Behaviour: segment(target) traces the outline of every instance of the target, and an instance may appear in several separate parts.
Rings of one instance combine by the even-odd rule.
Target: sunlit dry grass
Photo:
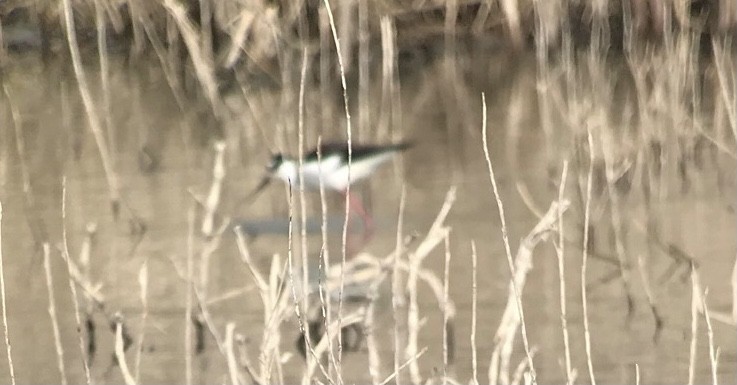
[[[588,310],[589,260],[599,256],[594,235],[609,231],[614,247],[613,262],[631,317],[640,279],[655,325],[655,340],[662,326],[659,299],[648,272],[649,257],[635,256],[627,240],[630,233],[640,231],[649,246],[691,270],[692,316],[689,383],[694,383],[699,316],[706,320],[712,382],[718,383],[719,343],[714,336],[715,322],[734,325],[736,316],[708,310],[708,289],[701,286],[696,259],[663,239],[659,201],[693,188],[703,151],[718,157],[737,158],[737,75],[733,45],[728,30],[737,24],[737,17],[721,16],[716,27],[689,13],[683,3],[655,0],[623,4],[604,0],[574,7],[566,1],[543,2],[505,0],[498,3],[469,1],[415,2],[376,1],[314,2],[161,1],[152,5],[134,1],[95,1],[92,14],[100,72],[100,91],[89,81],[74,16],[84,19],[87,4],[63,0],[61,10],[41,8],[44,20],[59,11],[63,17],[66,43],[87,120],[104,169],[113,212],[122,204],[144,232],[145,226],[123,194],[126,185],[114,162],[111,55],[106,37],[125,11],[129,14],[133,57],[151,47],[181,112],[193,121],[187,105],[199,105],[215,125],[209,188],[203,196],[193,189],[186,231],[186,257],[167,256],[174,274],[184,283],[184,382],[196,383],[197,360],[203,359],[205,341],[215,341],[225,383],[284,383],[286,378],[301,378],[302,383],[343,384],[348,376],[368,379],[374,384],[434,381],[478,384],[478,361],[488,362],[489,384],[546,383],[536,369],[535,352],[546,348],[526,332],[533,321],[525,318],[525,284],[539,244],[553,238],[557,258],[562,339],[565,349],[561,373],[568,384],[597,381]],[[472,243],[472,310],[471,323],[472,375],[462,378],[454,372],[456,308],[450,294],[450,268],[465,256],[450,253],[455,233],[446,220],[457,198],[455,186],[448,191],[432,225],[413,243],[404,233],[406,189],[400,197],[395,251],[385,256],[349,252],[349,189],[344,204],[340,264],[329,264],[326,189],[320,188],[321,233],[320,270],[316,285],[308,273],[307,205],[303,188],[286,187],[283,202],[289,209],[288,255],[273,255],[266,269],[254,259],[242,228],[232,226],[228,205],[229,158],[243,142],[264,143],[271,150],[297,149],[301,158],[307,145],[328,135],[343,137],[351,148],[355,138],[351,112],[358,111],[355,139],[378,140],[401,139],[402,97],[399,71],[401,50],[414,42],[406,40],[407,18],[427,20],[430,15],[441,32],[418,33],[417,41],[443,35],[445,102],[461,115],[447,117],[448,125],[467,126],[477,102],[473,85],[464,83],[457,55],[460,36],[487,33],[506,42],[507,51],[535,50],[536,103],[551,170],[562,167],[555,200],[538,205],[521,180],[514,180],[528,207],[541,218],[514,251],[488,145],[487,97],[482,92],[480,115],[483,144],[474,149],[484,155],[499,218],[490,214],[488,220],[500,224],[510,280],[506,291],[507,304],[492,341],[477,340],[477,303],[479,290],[476,243]],[[141,312],[126,315],[140,318],[133,358],[124,318],[107,308],[89,269],[92,229],[88,230],[76,262],[69,254],[66,233],[66,179],[62,181],[63,248],[87,384],[97,382],[90,373],[96,337],[90,326],[92,311],[101,311],[113,328],[116,363],[126,384],[146,383],[147,375],[141,364],[146,324],[156,322],[148,307],[149,264],[144,261],[139,270]],[[245,325],[210,310],[213,260],[232,232],[248,283],[254,286],[263,309],[260,325]],[[48,235],[40,236],[60,381],[68,382],[55,299]],[[381,356],[375,305],[382,286],[391,281],[393,357]],[[356,326],[365,334],[368,356],[363,376],[343,370],[348,346],[343,331]],[[586,380],[572,359],[567,308],[582,307]],[[3,83],[11,114],[27,203],[33,198],[19,113],[13,104],[12,89]],[[515,136],[522,132],[524,92],[513,92],[506,113],[507,129]],[[572,258],[580,259],[580,301],[567,304],[565,266]],[[428,312],[443,313],[441,347],[421,346]],[[14,363],[10,348],[2,254],[0,263],[5,339],[11,381],[15,383]],[[367,287],[365,304],[348,309],[343,290],[352,283]],[[297,343],[304,354],[304,364],[284,347],[295,320],[301,336]],[[445,247],[443,275],[425,266],[426,258],[443,243]],[[374,104],[371,84],[375,62],[381,67],[381,101]],[[437,302],[437,310],[424,309],[418,301],[422,284]],[[519,330],[525,356],[515,369],[511,362]],[[442,348],[442,361],[423,365],[428,349]],[[645,223],[629,217],[638,201],[645,201]],[[244,327],[258,327],[259,342],[245,341]],[[612,60],[614,37],[621,38],[621,61]],[[309,99],[311,91],[319,74],[319,103]],[[307,131],[309,120],[324,120],[322,130]],[[250,117],[233,117],[233,99]],[[575,19],[576,12],[591,12],[590,23]],[[478,354],[479,345],[492,351],[488,358]],[[321,106],[320,114],[308,114],[308,106]],[[532,33],[534,43],[526,48],[526,33]],[[429,365],[442,368],[438,373],[422,370]],[[457,23],[470,13],[474,23]],[[664,10],[650,14],[643,6]]]

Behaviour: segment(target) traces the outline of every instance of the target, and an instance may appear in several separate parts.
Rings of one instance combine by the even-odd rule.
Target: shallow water
[[[66,267],[59,253],[64,225],[72,257],[80,254],[89,222],[98,226],[91,248],[90,276],[100,284],[108,314],[120,311],[136,344],[142,332],[138,274],[145,260],[149,269],[148,312],[140,371],[142,383],[180,383],[184,377],[185,282],[176,272],[186,264],[188,215],[193,196],[205,197],[211,183],[214,137],[225,137],[226,178],[218,219],[227,215],[261,233],[249,238],[250,253],[265,273],[274,254],[288,255],[288,207],[285,188],[275,183],[253,204],[231,209],[259,180],[271,148],[297,154],[297,73],[283,91],[265,88],[247,91],[248,104],[238,92],[226,98],[232,114],[220,128],[198,115],[204,103],[187,102],[185,113],[177,107],[162,73],[154,62],[128,68],[120,61],[112,61],[110,124],[106,132],[124,201],[119,219],[112,217],[105,175],[70,68],[57,62],[43,67],[34,55],[14,57],[5,84],[0,145],[0,197],[3,207],[2,238],[9,332],[18,383],[53,383],[59,381],[42,261],[42,241],[51,242],[54,288],[65,366],[70,383],[84,381]],[[460,54],[455,62],[456,76],[442,60],[427,60],[423,55],[403,58],[401,69],[401,105],[384,100],[378,74],[369,92],[368,114],[353,110],[354,142],[382,142],[411,138],[416,145],[355,189],[374,216],[378,231],[361,250],[381,258],[395,249],[400,192],[407,189],[403,234],[426,234],[450,186],[457,186],[457,200],[450,213],[450,297],[455,303],[455,361],[448,372],[464,383],[471,377],[471,241],[478,249],[478,354],[480,383],[485,382],[495,331],[506,303],[509,272],[498,213],[484,159],[481,130],[481,91],[488,97],[489,150],[500,188],[512,251],[538,221],[520,196],[516,184],[522,183],[542,211],[556,198],[563,159],[570,158],[568,132],[546,139],[539,120],[533,57],[508,55],[492,47],[474,47],[473,54]],[[614,264],[591,258],[588,273],[592,360],[599,383],[634,383],[636,363],[643,383],[685,383],[688,378],[691,285],[687,265],[662,279],[674,260],[647,240],[643,226],[648,216],[641,194],[635,194],[625,202],[626,253],[633,267],[640,255],[647,261],[651,285],[664,326],[655,342],[654,323],[639,273],[632,270],[635,310],[628,322],[626,297],[620,279],[594,283],[618,270]],[[735,254],[734,161],[719,153],[704,168],[689,166],[691,188],[684,193],[674,172],[666,173],[666,190],[653,205],[662,240],[685,251],[698,262],[702,285],[709,288],[708,303],[713,311],[731,312],[730,279]],[[535,364],[541,384],[565,381],[556,258],[551,242],[538,246],[522,299],[529,341],[537,349]],[[239,258],[233,233],[227,230],[209,265],[208,299],[245,287],[245,293],[210,305],[212,320],[221,334],[230,320],[248,339],[252,362],[261,337],[262,307],[249,273]],[[580,280],[582,211],[574,191],[578,175],[584,172],[572,163],[566,194],[574,204],[566,215],[566,283],[572,362],[581,384],[588,381],[583,335]],[[311,148],[318,139],[344,139],[345,123],[336,80],[323,98],[317,85],[309,82],[306,94],[305,141]],[[418,343],[430,349],[419,361],[425,377],[442,368],[442,314],[430,290],[420,287],[420,314],[426,318]],[[122,383],[120,372],[112,362],[113,334],[104,315],[95,315],[97,349],[91,369],[95,382]],[[392,316],[389,289],[383,286],[377,307],[377,334],[381,349],[383,377],[392,372]],[[728,383],[737,375],[735,328],[714,321],[714,340],[720,349],[719,382]],[[195,358],[195,383],[223,382],[228,371],[210,336],[206,336],[206,351]],[[307,192],[309,257],[316,260],[320,251],[320,194]],[[282,350],[295,354],[285,366],[287,382],[297,381],[303,365],[294,348],[298,327],[294,317],[283,326]],[[332,264],[340,260],[341,195],[328,193]],[[607,213],[595,217],[594,253],[611,257],[616,256]],[[345,354],[344,372],[347,383],[369,381],[364,350]],[[695,383],[711,382],[706,327],[700,320]],[[442,278],[444,252],[441,244],[424,263]],[[96,67],[87,65],[96,102],[102,102]],[[62,176],[67,178],[66,220],[62,220]],[[518,337],[512,359],[514,367],[525,355]],[[139,237],[133,215],[145,224],[145,233]],[[129,366],[135,367],[135,348],[127,354]],[[9,379],[8,366],[0,365],[0,378]],[[350,95],[351,101],[365,102],[355,90]],[[12,107],[21,126],[14,130]],[[398,107],[390,119],[386,106]],[[0,362],[6,362],[5,349],[0,349]]]

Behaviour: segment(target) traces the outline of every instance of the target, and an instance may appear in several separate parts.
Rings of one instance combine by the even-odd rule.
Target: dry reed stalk
[[[604,149],[604,161],[606,181],[608,193],[610,200],[611,216],[616,254],[619,265],[620,273],[627,298],[628,311],[627,316],[630,320],[634,313],[634,297],[632,293],[632,281],[629,269],[630,264],[627,258],[624,235],[624,225],[622,209],[622,197],[615,184],[618,178],[618,173],[615,169],[613,154],[616,145],[613,141],[609,133],[605,133],[602,137],[602,146]],[[652,308],[657,321],[657,314],[654,306]],[[592,148],[590,152],[594,152]]]
[[[391,91],[393,87],[394,72],[394,57],[395,53],[393,41],[394,33],[392,19],[388,16],[382,16],[380,22],[382,54],[382,83],[381,112],[379,118],[377,130],[377,136],[382,137],[387,136],[389,132],[390,120],[391,115],[394,111],[394,107],[391,103]]]
[[[20,168],[24,201],[24,210],[28,225],[34,239],[38,243],[45,242],[48,238],[43,221],[33,214],[34,209],[36,208],[35,195],[30,179],[30,174],[27,161],[25,140],[23,135],[22,116],[17,106],[13,101],[8,83],[4,81],[3,88],[7,102],[10,109],[15,137],[16,149],[20,163]]]
[[[146,323],[148,316],[149,309],[148,304],[148,284],[149,280],[148,271],[148,260],[144,260],[138,274],[138,281],[140,289],[140,297],[142,308],[140,331],[141,329],[136,350],[134,377],[136,382],[140,384],[140,367],[143,350],[145,335]]]
[[[106,129],[108,143],[113,150],[115,147],[112,118],[110,112],[110,104],[109,63],[107,47],[107,29],[105,17],[105,11],[103,7],[102,0],[94,0],[95,16],[97,35],[97,42],[100,70],[100,77],[102,93],[102,113]],[[134,0],[129,3],[135,3]]]
[[[518,263],[526,261],[526,265],[518,265],[516,269],[512,257],[511,250],[509,243],[505,217],[502,203],[499,194],[488,149],[487,126],[487,108],[485,94],[482,92],[482,125],[483,147],[493,191],[495,197],[499,212],[500,221],[502,226],[502,236],[504,243],[508,263],[512,279],[510,283],[510,288],[507,308],[497,334],[497,338],[501,337],[499,331],[501,331],[506,322],[516,330],[520,323],[525,350],[527,356],[530,363],[530,368],[533,383],[536,383],[534,366],[530,352],[529,342],[528,342],[520,293],[521,288],[518,283],[524,284],[525,275],[527,270],[531,269],[531,261],[528,255],[527,260],[519,258],[522,253],[524,244],[520,245],[518,252]],[[511,354],[511,345],[514,333],[507,335],[506,344],[496,346],[506,346],[507,353]],[[503,370],[502,384],[508,384],[508,372]],[[490,382],[495,385],[497,381],[492,381],[492,373],[496,371],[492,365],[490,365]],[[512,299],[517,307],[517,312],[513,313],[511,306]],[[536,229],[544,222],[544,217],[538,225]],[[528,244],[534,248],[536,242]],[[530,255],[533,248],[529,248]],[[532,233],[527,238],[531,239]],[[496,373],[494,373],[494,380],[495,380]],[[520,270],[519,274],[515,270]],[[509,321],[504,321],[507,317]],[[504,354],[506,355],[508,364],[508,355]]]
[[[419,316],[417,298],[417,280],[420,275],[420,266],[429,253],[443,240],[448,229],[444,224],[445,219],[456,198],[456,189],[454,185],[449,190],[439,213],[431,227],[424,241],[418,246],[416,250],[409,255],[409,264],[406,288],[409,298],[409,305],[407,315],[407,345],[405,349],[405,357],[408,359],[417,355],[418,350]],[[412,360],[409,364],[409,370],[412,383],[421,383],[421,377],[418,362]]]
[[[347,235],[350,210],[350,206],[352,155],[352,131],[348,97],[343,54],[337,32],[334,19],[329,0],[323,0],[328,16],[330,27],[337,53],[344,105],[344,109],[346,120],[346,127],[348,154],[347,159],[347,179],[348,183],[345,192],[345,217],[343,225],[342,238],[342,248],[341,271],[345,271],[345,266],[347,254]],[[342,330],[343,291],[344,287],[344,277],[341,275],[341,283],[338,307],[338,330]],[[342,332],[338,336],[337,372],[341,374],[342,346]],[[339,376],[339,384],[342,384],[342,378]]]
[[[529,364],[528,358],[523,358],[520,362],[516,368],[510,385],[519,385],[523,379],[524,375],[528,373],[526,370]],[[534,356],[537,352],[538,348],[533,346],[531,350],[531,355]]]
[[[293,254],[293,234],[294,204],[291,180],[286,186],[289,211],[288,240],[288,255],[287,259],[288,267],[288,275],[294,307],[294,311],[298,321],[300,331],[304,337],[305,351],[305,357],[308,368],[312,360],[316,361],[322,372],[328,379],[331,384],[333,383],[327,371],[320,361],[319,357],[316,353],[309,338],[310,333],[308,324],[307,313],[308,306],[307,302],[309,286],[306,282],[307,276],[307,267],[306,263],[301,267],[302,271],[301,295],[302,299],[298,298],[294,275],[295,266]],[[306,385],[310,384],[312,373],[303,372],[302,384]],[[303,257],[303,261],[306,262],[306,253]],[[304,235],[304,241],[306,244],[306,232]],[[269,286],[274,287],[276,283],[273,283]],[[301,226],[303,231],[305,226]],[[275,277],[272,282],[276,281]]]
[[[115,355],[126,385],[133,385],[137,384],[134,377],[131,373],[126,361],[125,356],[124,348],[123,331],[123,325],[122,316],[118,314],[115,323]]]
[[[224,344],[227,356],[227,364],[230,380],[233,385],[239,385],[243,383],[240,379],[240,374],[238,370],[237,361],[235,357],[233,346],[234,336],[235,322],[228,322],[226,326],[226,330]]]
[[[392,262],[392,280],[391,285],[393,326],[394,357],[393,361],[394,365],[394,373],[396,373],[396,384],[399,385],[401,379],[399,376],[401,346],[400,337],[399,313],[401,304],[404,303],[403,294],[400,288],[401,282],[401,278],[399,274],[399,261],[400,257],[403,253],[403,232],[404,214],[406,202],[406,187],[403,183],[401,192],[398,212],[395,253],[395,256]]]
[[[316,152],[318,163],[318,167],[319,175],[318,179],[321,207],[321,235],[322,239],[321,252],[321,270],[318,279],[318,290],[320,295],[322,316],[323,315],[325,332],[328,333],[329,331],[328,325],[331,325],[331,300],[326,301],[324,295],[324,284],[322,281],[325,272],[330,271],[329,250],[328,242],[327,219],[327,205],[324,182],[322,176],[322,153],[321,149],[322,141],[322,137],[318,135],[317,142],[317,148]],[[329,349],[329,373],[337,369],[337,363],[333,347],[331,342]],[[327,339],[331,340],[329,335]],[[339,372],[335,375],[341,375]]]
[[[185,384],[190,385],[193,383],[192,360],[194,351],[193,342],[193,324],[194,320],[193,305],[194,300],[193,296],[194,282],[194,244],[195,222],[195,207],[193,203],[188,211],[187,251],[186,258],[186,283],[184,324],[185,324],[184,336],[185,356]]]
[[[707,328],[707,335],[709,350],[709,355],[711,366],[712,384],[717,385],[718,384],[717,367],[717,355],[714,343],[714,335],[706,299],[708,295],[708,288],[702,289],[700,282],[700,278],[694,266],[692,264],[692,276],[693,292],[696,297],[699,310],[703,313]]]
[[[329,336],[334,339],[341,334],[341,330],[338,326],[341,321],[344,327],[361,322],[365,314],[359,311],[347,314],[344,318],[332,322],[318,343],[314,348],[314,353],[317,357],[321,357],[334,341],[329,341]],[[319,360],[315,360],[312,364],[307,366],[306,371],[309,378],[313,378],[315,370],[319,367]],[[342,379],[342,373],[340,373],[339,379]]]
[[[59,327],[59,323],[56,310],[56,302],[54,296],[54,289],[50,258],[51,252],[50,246],[48,242],[44,242],[42,246],[43,248],[43,255],[45,278],[49,303],[48,310],[52,326],[57,359],[57,365],[60,373],[62,385],[66,385],[67,381],[66,372],[64,364],[64,354]]]
[[[173,72],[173,69],[166,57],[167,54],[165,45],[158,33],[152,21],[146,18],[141,23],[155,54],[157,57],[164,76],[180,111],[185,111],[185,98],[179,80]]]
[[[358,134],[358,140],[367,140],[370,127],[370,108],[371,104],[370,97],[370,74],[369,69],[370,61],[370,34],[368,22],[369,20],[369,0],[356,0],[358,3],[358,62],[359,66],[358,83],[358,110],[359,115]]]
[[[478,378],[477,345],[476,335],[477,321],[478,291],[477,278],[478,273],[477,262],[477,254],[475,241],[472,240],[471,244],[472,270],[472,303],[471,326],[471,332],[472,376],[472,380],[470,385],[479,385]]]
[[[396,370],[385,379],[380,385],[385,385],[389,383],[389,382],[396,377],[398,378],[399,372],[406,367],[419,360],[419,358],[427,352],[428,348],[424,347],[423,349],[413,356],[409,358],[403,363],[398,367],[398,370]]]
[[[216,117],[221,117],[223,107],[218,95],[218,89],[213,67],[207,59],[205,48],[201,46],[199,41],[200,37],[191,22],[188,18],[184,6],[175,0],[163,0],[163,6],[165,7],[175,23],[186,46],[190,56],[199,82],[204,90],[213,112]]]
[[[3,206],[0,200],[0,295],[2,303],[4,341],[6,346],[7,358],[11,383],[12,385],[16,385],[14,364],[12,358],[12,350],[10,342],[8,324],[6,300],[6,290],[4,270],[4,263],[2,249],[2,232]],[[88,382],[89,384],[89,377]]]
[[[640,371],[639,364],[635,363],[635,384],[638,385],[640,384]]]
[[[375,330],[375,320],[376,287],[372,287],[370,293],[371,297],[369,303],[366,307],[366,312],[363,325],[366,343],[366,347],[368,352],[368,369],[372,385],[379,385],[381,366],[381,360],[378,348],[378,344],[374,330]]]
[[[733,269],[731,281],[732,291],[732,317],[734,322],[737,323],[737,257],[735,263]]]
[[[244,368],[252,379],[255,385],[263,385],[263,383],[256,373],[256,372],[252,365],[248,356],[246,340],[244,336],[240,334],[236,334],[235,340],[238,345],[239,353],[239,364],[244,367]]]
[[[259,358],[260,368],[258,377],[265,383],[271,383],[272,365],[277,364],[277,369],[281,374],[281,359],[279,355],[279,343],[280,339],[279,326],[288,314],[290,295],[284,295],[286,279],[281,286],[278,281],[280,276],[284,276],[290,272],[286,260],[283,268],[280,273],[279,265],[281,264],[278,254],[273,256],[271,269],[268,283],[255,266],[242,233],[236,227],[236,241],[242,261],[248,268],[257,286],[264,310],[264,327]],[[277,355],[276,361],[273,356]]]
[[[563,219],[562,217],[563,213],[559,205],[557,215],[558,242],[555,247],[558,264],[559,291],[561,318],[561,324],[563,335],[565,357],[566,379],[567,385],[573,385],[570,349],[570,343],[567,319],[567,314],[565,276],[565,241]],[[564,160],[563,167],[558,194],[558,201],[562,203],[564,195],[567,180],[568,168],[568,161]]]
[[[449,273],[451,256],[450,245],[450,230],[445,232],[444,241],[445,250],[444,257],[444,270],[443,293],[443,300],[442,304],[443,312],[443,331],[442,335],[443,341],[443,382],[446,383],[448,376],[449,352],[449,342],[448,327],[449,315],[448,311],[449,295]]]
[[[223,182],[226,172],[224,159],[226,143],[223,141],[217,141],[214,146],[215,153],[213,167],[213,177],[209,192],[204,203],[204,211],[201,229],[202,234],[209,238],[213,234],[214,226],[214,218],[220,202],[222,191]],[[207,267],[202,266],[201,274],[207,274]]]
[[[66,211],[67,199],[67,191],[66,176],[62,176],[62,181],[62,239],[62,256],[66,264],[68,276],[68,283],[70,288],[71,298],[73,303],[76,326],[81,358],[85,375],[86,384],[91,385],[91,378],[88,357],[88,353],[85,348],[81,317],[80,312],[80,305],[74,280],[71,275],[71,260],[69,252],[66,225],[67,209]],[[0,269],[0,276],[2,274]],[[0,261],[1,264],[1,256]]]
[[[509,384],[509,362],[517,329],[521,328],[524,343],[525,329],[524,314],[520,313],[521,297],[529,270],[533,267],[532,260],[532,253],[539,243],[547,240],[557,224],[559,211],[565,212],[570,204],[566,199],[560,202],[554,201],[539,222],[521,242],[512,266],[512,277],[509,284],[507,303],[499,325],[495,334],[495,345],[489,369],[489,382],[493,384],[497,383],[497,378],[503,384]],[[526,348],[527,360],[530,364],[530,371],[533,383],[536,382],[532,357],[532,350]]]
[[[593,179],[594,156],[593,149],[593,137],[589,128],[587,134],[589,149],[589,163],[587,175],[584,215],[582,256],[581,275],[581,289],[583,316],[584,334],[586,356],[588,369],[592,385],[596,385],[591,352],[591,341],[589,329],[586,281],[589,250],[589,242],[590,206],[591,202]]]
[[[73,14],[71,4],[71,0],[62,0],[67,40],[71,55],[74,71],[90,128],[93,134],[101,159],[109,190],[112,210],[115,217],[117,217],[121,200],[119,181],[114,169],[110,151],[101,127],[101,120],[94,104],[92,96],[82,64],[81,56],[76,36],[76,32]]]
[[[301,312],[297,311],[297,316],[304,315],[305,319],[300,319],[300,324],[305,340],[305,352],[311,349],[310,344],[311,340],[309,327],[304,327],[309,307],[309,280],[308,257],[307,232],[307,217],[304,178],[304,141],[305,87],[308,65],[308,53],[307,48],[304,48],[302,54],[302,62],[300,74],[300,82],[298,104],[298,185],[300,212],[300,234],[301,270],[302,274],[301,281],[301,287],[302,299],[300,305],[296,301],[297,299],[295,295],[295,306],[301,306]],[[316,358],[311,355],[305,354],[305,359],[309,361]],[[290,239],[291,237],[291,210],[292,201],[290,197]],[[312,379],[307,378],[303,378],[303,382],[308,382]],[[291,243],[290,241],[290,266],[291,264]]]
[[[523,43],[523,36],[520,23],[520,19],[519,4],[518,0],[501,0],[500,3],[502,11],[506,17],[507,26],[513,43],[516,48],[522,48]]]
[[[212,42],[213,38],[212,33],[212,13],[210,0],[199,0],[200,30],[200,44],[202,49],[203,57],[206,61],[208,66],[213,67],[213,51]]]
[[[734,69],[734,65],[730,59],[732,58],[724,47],[729,45],[726,41],[721,44],[713,37],[712,44],[715,65],[719,83],[719,88],[721,92],[722,101],[726,107],[727,115],[734,138],[737,140],[737,107],[734,106],[737,102],[737,97],[734,90],[737,85],[737,72],[727,73],[729,68]]]

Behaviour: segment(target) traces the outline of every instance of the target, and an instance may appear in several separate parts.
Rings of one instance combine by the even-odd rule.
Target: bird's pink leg
[[[357,213],[361,218],[363,223],[363,238],[362,245],[366,243],[373,235],[374,231],[374,223],[372,218],[367,212],[363,206],[360,200],[354,197],[353,194],[348,194],[349,207],[350,211]],[[344,194],[348,193],[344,190]]]

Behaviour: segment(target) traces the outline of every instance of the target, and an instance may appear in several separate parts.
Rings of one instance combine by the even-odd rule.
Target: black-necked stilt
[[[319,162],[317,148],[306,153],[303,159],[302,168],[305,189],[319,189],[321,181],[326,190],[331,190],[345,194],[349,185],[367,178],[381,165],[391,159],[393,155],[410,147],[410,143],[404,142],[395,144],[377,145],[351,145],[350,181],[348,162],[348,147],[346,143],[325,143],[320,146],[320,157]],[[299,160],[280,154],[274,154],[267,168],[267,173],[249,198],[253,197],[262,190],[275,178],[294,185],[299,184]],[[349,199],[350,208],[360,215],[364,223],[365,230],[369,233],[373,230],[373,222],[360,201],[352,198],[350,193]]]

